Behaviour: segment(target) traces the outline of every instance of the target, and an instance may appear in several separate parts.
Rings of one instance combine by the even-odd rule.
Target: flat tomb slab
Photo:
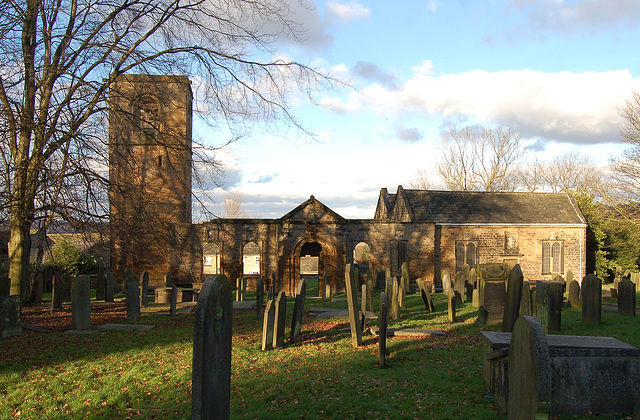
[[[251,310],[255,309],[256,305],[256,301],[233,301],[233,309],[247,310]]]
[[[387,328],[387,337],[421,337],[440,336],[444,336],[447,334],[445,332],[438,330],[419,329],[409,328],[401,329],[403,328]],[[378,335],[379,328],[377,326],[373,326],[370,328],[372,335]]]

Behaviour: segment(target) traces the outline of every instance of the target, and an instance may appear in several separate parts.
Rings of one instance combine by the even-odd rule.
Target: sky
[[[293,17],[305,30],[302,43],[284,39],[276,45],[279,54],[321,69],[353,86],[319,94],[317,106],[298,94],[291,100],[292,111],[315,136],[311,138],[270,134],[256,128],[250,135],[216,153],[225,168],[223,187],[208,192],[215,202],[202,199],[214,214],[226,193],[241,194],[249,218],[279,218],[312,196],[345,218],[373,218],[381,187],[394,194],[398,185],[408,188],[420,169],[426,172],[434,188],[445,189],[434,168],[452,125],[508,126],[521,133],[529,151],[527,159],[543,161],[576,150],[603,167],[626,148],[618,131],[622,123],[618,111],[635,90],[640,90],[640,0],[489,0],[315,1],[310,8],[300,8],[291,0]],[[199,220],[199,211],[194,209],[194,219]]]

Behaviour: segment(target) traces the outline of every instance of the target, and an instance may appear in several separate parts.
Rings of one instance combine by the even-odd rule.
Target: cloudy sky
[[[522,133],[530,150],[530,159],[548,160],[559,154],[577,149],[602,166],[625,149],[618,131],[621,122],[618,112],[634,90],[640,90],[640,0],[463,0],[343,1],[317,1],[312,9],[295,9],[296,19],[305,26],[305,38],[303,43],[281,42],[280,52],[300,62],[313,64],[352,84],[357,89],[343,89],[321,96],[319,107],[294,97],[293,111],[317,136],[313,139],[269,135],[258,129],[217,156],[226,166],[224,189],[214,189],[212,196],[220,201],[227,190],[242,194],[250,217],[276,218],[282,216],[312,195],[346,218],[372,218],[380,189],[384,186],[394,193],[398,185],[408,186],[419,170],[426,170],[435,186],[441,185],[434,168],[451,124],[495,126],[508,125]],[[216,203],[207,203],[212,211],[217,211]]]

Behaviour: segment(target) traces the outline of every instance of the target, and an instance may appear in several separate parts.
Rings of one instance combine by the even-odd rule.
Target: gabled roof
[[[311,194],[310,198],[280,218],[281,221],[300,221],[304,222],[308,221],[329,222],[337,222],[342,223],[347,221],[344,218],[319,201]]]
[[[586,225],[584,218],[578,208],[567,193],[488,192],[446,191],[419,190],[404,189],[399,185],[398,193],[382,198],[383,190],[379,199],[375,218],[379,220],[429,222],[440,224],[545,224]],[[394,203],[386,213],[386,217],[378,217],[385,213],[381,207],[381,202]]]

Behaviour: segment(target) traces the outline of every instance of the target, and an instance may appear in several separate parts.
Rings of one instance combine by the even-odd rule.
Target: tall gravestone
[[[286,294],[281,290],[277,295],[275,301],[274,329],[273,330],[273,347],[280,348],[284,347],[285,337],[286,311]]]
[[[384,269],[377,269],[376,272],[376,278],[375,285],[376,289],[380,290],[384,290],[386,286],[386,274]]]
[[[635,308],[636,304],[636,284],[631,281],[627,279],[623,279],[619,284],[618,293],[618,314],[625,316],[635,316],[636,314]]]
[[[199,296],[195,314],[193,344],[192,383],[192,413],[191,418],[195,420],[208,419],[228,419],[230,415],[230,391],[231,369],[232,333],[232,317],[233,311],[231,291],[228,279],[223,275],[219,275],[212,278],[205,280]]]
[[[427,289],[426,285],[422,279],[418,278],[416,282],[419,288],[423,302],[427,311],[432,312],[434,311],[434,308],[432,300],[429,292]]]
[[[242,290],[241,299],[242,301],[246,301],[247,284],[248,280],[248,279],[243,277],[242,280]]]
[[[86,330],[91,329],[91,306],[90,302],[91,296],[91,290],[90,277],[87,275],[77,276],[73,281],[72,288],[72,330]]]
[[[110,271],[108,271],[106,276],[105,293],[105,302],[114,302],[115,283],[115,279],[114,274]]]
[[[63,304],[62,278],[62,274],[60,272],[56,272],[53,277],[52,290],[52,305],[51,310],[52,312],[56,310],[62,310]]]
[[[580,284],[575,280],[572,280],[569,285],[568,290],[568,299],[569,303],[572,308],[581,308],[580,292],[581,290]]]
[[[451,277],[449,273],[447,273],[443,276],[442,280],[443,292],[445,295],[446,296],[448,295],[448,291],[452,288],[451,279]]]
[[[562,290],[565,281],[536,281],[536,295],[537,317],[546,332],[555,331],[560,331],[561,329]]]
[[[241,278],[237,278],[236,281],[236,287],[235,300],[237,301],[241,301],[241,292],[242,282]]]
[[[269,350],[273,348],[274,329],[275,313],[274,302],[273,300],[269,300],[266,305],[263,320],[262,343],[261,349],[264,351]]]
[[[366,310],[367,300],[366,298],[367,294],[367,286],[366,284],[362,284],[361,301],[360,319],[361,327],[361,332],[365,331],[366,325],[366,314],[367,308]]]
[[[514,324],[519,315],[522,294],[523,282],[523,274],[519,264],[516,264],[510,272],[507,282],[507,293],[503,318],[502,327],[502,332],[511,332]]]
[[[401,311],[406,308],[406,296],[410,289],[410,280],[408,263],[406,261],[401,264],[401,290],[399,291],[400,295],[399,294],[400,300],[399,299],[400,306]]]
[[[126,285],[125,285],[127,293],[126,301],[127,317],[129,319],[136,319],[140,317],[139,287],[138,282],[133,276],[129,276],[126,281]]]
[[[449,289],[447,297],[448,303],[448,320],[451,322],[455,322],[456,318],[456,303],[455,292],[453,289]]]
[[[367,282],[367,294],[366,298],[368,310],[371,312],[374,312],[373,289],[374,289],[373,281],[374,280],[370,279]]]
[[[291,329],[290,334],[290,342],[294,342],[301,331],[303,314],[306,295],[306,279],[301,279],[298,284],[297,293],[295,298],[292,321]]]
[[[0,338],[3,339],[11,336],[20,335],[21,333],[21,301],[19,295],[11,295],[9,296],[0,296]]]
[[[380,310],[378,318],[379,334],[379,346],[378,350],[379,360],[379,368],[385,368],[386,351],[387,329],[388,314],[388,310],[386,302],[387,300],[386,296],[383,291],[380,296]]]
[[[149,306],[148,301],[148,291],[149,279],[149,275],[147,271],[143,271],[141,274],[140,279],[141,289],[140,294],[140,298],[141,306],[145,308]]]
[[[172,274],[167,272],[164,276],[164,287],[172,287],[174,284]]]
[[[462,302],[462,297],[466,294],[465,285],[464,274],[460,271],[455,272],[454,288],[454,292],[456,292],[456,305],[462,305],[463,301]]]
[[[177,288],[175,284],[171,287],[170,306],[170,316],[173,316],[172,317],[177,315]]]
[[[105,301],[106,283],[105,273],[105,269],[103,261],[100,261],[98,265],[98,269],[96,285],[96,300]]]
[[[519,312],[520,316],[533,316],[533,306],[531,294],[531,282],[527,281],[523,281],[520,306]]]
[[[400,304],[399,300],[400,288],[399,284],[396,278],[394,276],[392,286],[391,309],[391,319],[396,320],[400,318]]]
[[[601,281],[598,277],[593,274],[586,275],[582,282],[581,288],[582,302],[582,322],[586,324],[596,325],[600,325],[601,321],[601,298],[602,294],[601,290],[602,286]]]
[[[348,313],[350,325],[352,347],[359,347],[362,343],[362,332],[360,322],[358,315],[359,310],[357,296],[357,281],[354,275],[351,264],[350,263],[345,266],[345,282],[347,293]]]
[[[264,299],[264,282],[261,278],[257,278],[256,283],[256,315],[258,319],[262,316],[263,303]]]

